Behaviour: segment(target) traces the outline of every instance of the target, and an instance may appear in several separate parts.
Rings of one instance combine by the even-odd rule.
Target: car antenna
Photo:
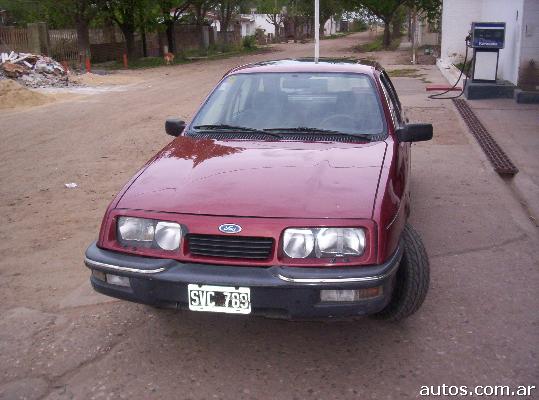
[[[314,59],[315,63],[318,63],[319,59],[319,6],[319,0],[314,0],[315,9],[314,16],[315,17],[314,24],[315,46],[315,50]]]

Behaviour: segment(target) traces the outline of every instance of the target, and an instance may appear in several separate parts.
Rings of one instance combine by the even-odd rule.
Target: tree
[[[321,0],[320,3],[320,32],[322,32],[325,24],[331,17],[336,16],[341,16],[344,11],[343,5],[342,1],[338,0]]]
[[[232,20],[232,18],[237,12],[241,4],[242,0],[221,0],[217,6],[217,12],[219,17],[220,23],[220,30],[223,34],[223,40],[225,45],[228,44],[228,29]]]
[[[406,7],[415,8],[419,11],[425,12],[429,15],[434,13],[441,8],[441,0],[344,0],[347,8],[361,8],[361,6],[384,23],[383,43],[384,47],[389,47],[391,40],[391,34],[390,25],[400,7]]]
[[[148,0],[100,0],[99,3],[101,10],[116,23],[122,32],[125,40],[128,59],[136,59],[138,55],[135,44],[135,34],[139,26],[140,20],[137,16],[137,13],[145,12],[152,5]]]
[[[158,0],[161,17],[166,28],[166,33],[168,45],[168,52],[174,53],[177,51],[175,42],[174,25],[186,11],[191,5],[191,0]]]
[[[261,0],[257,7],[257,13],[267,14],[266,21],[274,26],[275,32],[275,40],[279,39],[280,33],[280,29],[283,23],[284,19],[283,9],[284,9],[288,1],[284,0]]]
[[[89,26],[97,15],[98,11],[96,1],[87,0],[0,0],[0,8],[6,8],[19,24],[42,21],[48,23],[49,27],[54,28],[70,28],[75,27],[77,31],[78,45],[79,54],[83,54],[83,58],[90,54]]]
[[[408,13],[409,10],[405,7],[399,7],[395,13],[391,21],[392,29],[392,35],[391,33],[392,38],[400,37],[402,33],[402,29],[407,17]]]
[[[410,2],[408,0],[359,0],[360,5],[367,9],[369,12],[383,21],[384,25],[383,43],[384,47],[389,47],[391,40],[390,24],[397,10],[402,6]]]
[[[191,0],[192,14],[192,18],[195,25],[201,25],[205,24],[207,12],[215,8],[217,4],[216,0]]]

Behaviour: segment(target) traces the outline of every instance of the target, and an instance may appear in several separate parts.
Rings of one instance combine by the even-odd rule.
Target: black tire
[[[415,313],[420,307],[424,301],[428,291],[430,271],[428,256],[421,239],[419,235],[411,225],[406,224],[403,233],[404,253],[397,272],[395,285],[391,299],[388,305],[380,312],[374,315],[375,318],[393,321],[399,321]]]

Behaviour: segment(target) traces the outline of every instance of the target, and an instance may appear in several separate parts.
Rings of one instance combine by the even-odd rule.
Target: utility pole
[[[315,53],[314,57],[315,59],[315,63],[318,63],[319,57],[319,0],[315,0],[315,22],[314,20],[315,27],[314,31],[315,39]]]

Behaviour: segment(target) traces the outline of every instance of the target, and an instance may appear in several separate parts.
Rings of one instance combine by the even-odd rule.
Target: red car
[[[176,138],[157,154],[129,181],[106,210],[98,240],[86,250],[85,264],[92,270],[91,283],[97,292],[123,299],[155,306],[237,314],[257,314],[291,319],[345,317],[373,314],[381,318],[399,320],[417,311],[426,296],[429,282],[429,262],[420,238],[407,221],[410,211],[410,142],[432,139],[432,124],[406,124],[398,96],[387,74],[380,67],[350,61],[301,59],[264,62],[234,68],[225,75],[188,124],[176,119],[167,119],[165,131]]]

